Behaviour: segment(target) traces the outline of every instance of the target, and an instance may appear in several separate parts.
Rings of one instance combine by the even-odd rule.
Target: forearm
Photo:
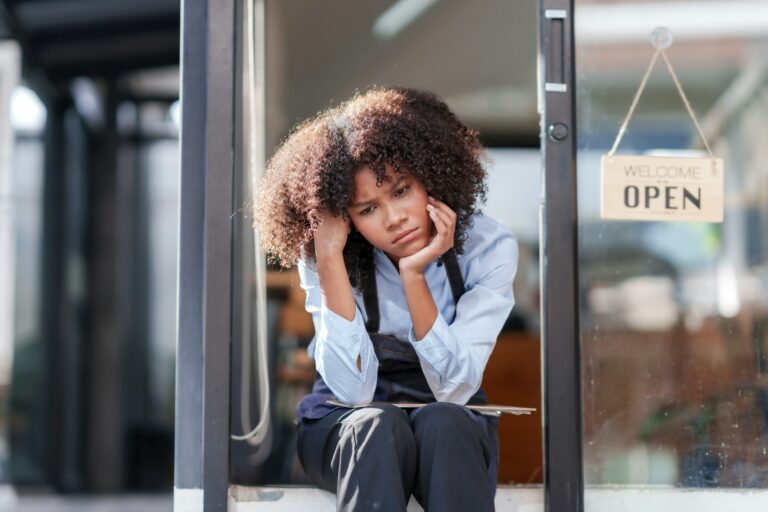
[[[354,320],[356,307],[351,286],[343,258],[343,253],[334,252],[328,253],[318,252],[316,257],[323,304],[328,309],[350,322]],[[359,354],[356,362],[358,371],[362,371],[362,360]]]
[[[408,307],[412,321],[415,337],[419,341],[423,339],[433,326],[438,313],[437,307],[423,273],[419,272],[402,272],[401,276]]]
[[[346,320],[350,321],[354,319],[356,307],[352,290],[342,253],[332,253],[326,254],[319,252],[316,257],[323,304],[329,309]]]

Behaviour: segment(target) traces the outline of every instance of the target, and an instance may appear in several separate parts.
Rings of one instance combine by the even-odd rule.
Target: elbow
[[[350,406],[357,406],[366,405],[372,402],[375,389],[373,388],[361,387],[357,389],[345,389],[343,393],[338,393],[334,391],[335,397],[341,402]]]
[[[351,406],[368,405],[373,399],[377,382],[377,372],[368,371],[363,378],[363,374],[357,373],[345,375],[341,378],[332,379],[325,379],[325,381],[338,400],[347,405]]]
[[[377,372],[378,362],[375,357],[366,357],[365,353],[348,358],[346,353],[341,355],[332,350],[331,344],[320,344],[317,352],[316,365],[318,371],[337,400],[349,406],[365,405],[372,401],[377,383]]]
[[[352,406],[360,406],[367,405],[371,403],[373,399],[373,392],[369,393],[366,393],[353,396],[347,403]]]
[[[438,390],[433,390],[437,401],[453,403],[460,405],[466,405],[480,388],[482,381],[482,372],[471,370],[466,373],[462,378],[454,380],[448,380],[442,388]]]

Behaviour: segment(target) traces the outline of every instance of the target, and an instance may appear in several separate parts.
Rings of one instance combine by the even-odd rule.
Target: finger
[[[444,215],[439,212],[434,208],[429,210],[430,217],[436,227],[438,234],[447,234],[450,230],[450,225]]]
[[[429,196],[429,200],[430,204],[434,205],[441,211],[448,214],[450,217],[455,218],[456,214],[447,204],[439,200],[438,200],[431,196]]]
[[[435,208],[435,215],[443,221],[450,231],[452,229],[456,226],[456,222],[446,211]]]
[[[433,204],[429,204],[426,208],[430,217],[430,218],[440,220],[441,222],[445,222],[445,215],[441,213],[439,209]]]
[[[447,214],[434,207],[428,209],[430,213],[430,217],[435,221],[437,220],[441,222],[443,226],[443,230],[449,230],[452,223],[450,219]]]
[[[450,209],[446,207],[442,208],[434,207],[435,215],[441,219],[445,222],[447,226],[449,231],[455,230],[456,222],[456,217],[454,213]]]

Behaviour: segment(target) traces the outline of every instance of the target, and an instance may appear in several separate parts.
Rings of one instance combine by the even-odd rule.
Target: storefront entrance
[[[314,369],[304,350],[313,334],[295,274],[268,267],[256,252],[248,216],[239,215],[265,162],[294,123],[373,85],[401,85],[433,90],[468,124],[481,132],[491,158],[486,212],[513,228],[521,245],[521,260],[515,287],[516,305],[487,367],[485,384],[494,402],[538,408],[538,416],[503,419],[497,509],[566,511],[721,510],[726,504],[755,511],[766,498],[768,416],[765,412],[765,344],[768,187],[764,162],[766,63],[762,56],[768,33],[768,3],[643,2],[541,1],[537,9],[507,2],[369,2],[364,4],[254,1],[185,11],[184,34],[207,34],[188,42],[183,83],[181,263],[177,400],[176,510],[225,510],[263,510],[333,509],[333,497],[310,487],[295,458],[294,406],[313,380]],[[725,215],[723,223],[611,221],[600,218],[600,156],[609,151],[654,51],[647,38],[658,25],[667,25],[676,39],[667,52],[714,153],[725,160]],[[696,131],[666,69],[656,67],[618,153],[701,155]]]

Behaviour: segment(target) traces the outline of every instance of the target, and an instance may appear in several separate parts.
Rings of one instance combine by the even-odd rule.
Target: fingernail
[[[429,201],[435,201],[435,198],[431,196],[428,196]]]

